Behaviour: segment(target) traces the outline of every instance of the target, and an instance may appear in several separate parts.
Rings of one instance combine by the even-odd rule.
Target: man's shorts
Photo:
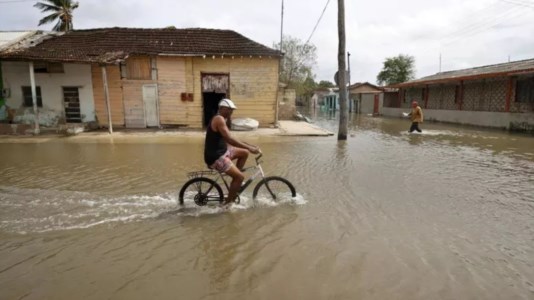
[[[233,164],[232,159],[234,159],[235,152],[233,147],[229,146],[228,145],[226,153],[220,157],[211,165],[208,168],[213,169],[221,173],[225,173],[226,172],[230,169]]]

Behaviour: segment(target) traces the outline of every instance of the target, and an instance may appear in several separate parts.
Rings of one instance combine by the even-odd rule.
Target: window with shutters
[[[152,72],[151,59],[148,57],[131,57],[127,59],[125,68],[123,68],[126,74],[123,74],[123,71],[121,69],[121,78],[125,75],[126,79],[131,80],[152,80]]]
[[[23,102],[23,106],[26,107],[31,107],[33,106],[33,102],[31,88],[30,86],[22,86]],[[40,85],[36,87],[37,105],[38,107],[42,107],[42,101]]]

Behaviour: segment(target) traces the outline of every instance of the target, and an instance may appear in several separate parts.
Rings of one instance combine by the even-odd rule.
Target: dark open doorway
[[[206,127],[209,123],[212,117],[216,115],[218,110],[218,104],[220,100],[226,97],[226,93],[206,92],[204,93],[203,94],[203,111],[204,115],[203,116],[203,126]]]

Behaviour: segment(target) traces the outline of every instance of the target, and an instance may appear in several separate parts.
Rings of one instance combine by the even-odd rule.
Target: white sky
[[[439,56],[442,55],[442,71],[499,63],[530,58],[534,58],[534,0],[407,0],[401,1],[385,0],[379,1],[345,0],[345,14],[347,37],[347,49],[350,53],[351,82],[368,81],[373,84],[385,58],[402,54],[413,55],[416,61],[416,77],[422,77],[439,72]],[[109,27],[135,27],[154,28],[173,25],[179,28],[202,27],[234,30],[251,39],[270,47],[280,39],[281,0],[162,0],[158,1],[138,0],[79,0],[80,5],[74,14],[74,28],[79,29]],[[317,47],[318,61],[314,69],[316,81],[325,80],[333,81],[333,75],[337,69],[337,0],[330,0],[323,17],[310,41]],[[311,33],[328,0],[284,0],[284,34],[306,41]],[[0,31],[38,29],[37,24],[42,15],[33,5],[36,1],[16,0],[0,0]],[[39,27],[44,30],[50,30],[53,24]]]

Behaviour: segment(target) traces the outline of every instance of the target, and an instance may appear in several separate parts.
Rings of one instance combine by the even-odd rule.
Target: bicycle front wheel
[[[190,180],[185,183],[179,193],[179,204],[182,205],[186,202],[190,201],[194,201],[197,205],[202,206],[206,205],[209,202],[217,202],[222,203],[224,199],[224,195],[220,185],[213,180],[209,178],[202,177],[198,177]]]
[[[275,176],[271,176],[265,178],[258,183],[255,188],[253,192],[253,198],[255,199],[259,198],[260,199],[279,200],[288,199],[296,197],[296,191],[293,185],[286,179],[281,177]]]

